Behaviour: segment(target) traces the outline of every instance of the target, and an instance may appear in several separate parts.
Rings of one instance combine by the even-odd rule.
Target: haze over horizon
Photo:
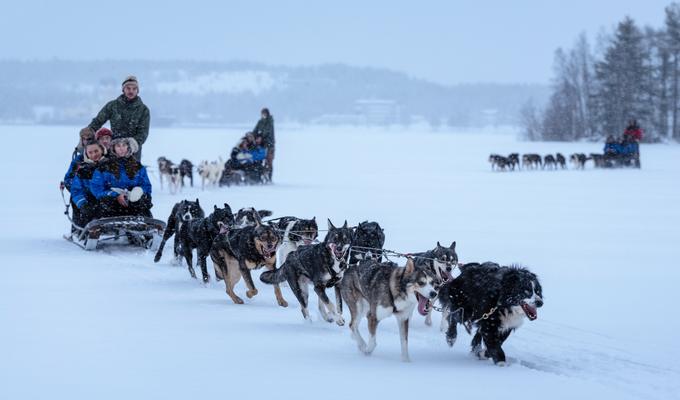
[[[274,65],[297,66],[339,63],[364,67],[386,68],[440,84],[488,83],[550,83],[554,51],[559,47],[570,47],[580,32],[586,32],[592,46],[599,32],[608,32],[628,14],[641,26],[662,27],[664,19],[664,8],[670,1],[594,1],[578,0],[565,3],[556,1],[520,0],[511,4],[502,1],[468,4],[436,1],[420,4],[404,1],[378,1],[365,4],[356,0],[327,5],[311,4],[298,0],[284,2],[260,1],[255,4],[243,2],[225,4],[213,0],[195,1],[190,8],[184,3],[172,1],[159,5],[122,0],[115,3],[115,10],[109,3],[80,0],[71,0],[55,3],[43,0],[6,3],[0,16],[0,36],[13,39],[0,42],[1,59],[44,60],[48,59],[81,60],[116,59],[226,61],[249,61]]]

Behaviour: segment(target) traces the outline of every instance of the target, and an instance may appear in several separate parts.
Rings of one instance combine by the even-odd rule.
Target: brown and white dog
[[[217,278],[225,281],[226,291],[230,298],[237,304],[243,304],[243,300],[235,294],[234,288],[242,276],[248,289],[246,293],[247,297],[252,298],[259,292],[255,287],[250,271],[264,266],[267,270],[274,270],[276,266],[276,254],[280,241],[279,236],[273,228],[266,225],[258,224],[238,229],[231,229],[227,232],[217,236],[213,242],[210,254],[213,262]],[[277,301],[280,306],[287,307],[288,304],[282,295],[278,283],[274,288]]]

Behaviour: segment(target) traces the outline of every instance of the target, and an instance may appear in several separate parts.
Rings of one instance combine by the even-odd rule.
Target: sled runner
[[[82,228],[75,226],[74,232],[69,236],[64,237],[85,250],[94,250],[105,244],[113,244],[130,245],[140,247],[151,250],[155,250],[159,247],[165,227],[165,222],[151,218],[139,216],[124,216],[120,217],[111,217],[98,219],[92,221]]]

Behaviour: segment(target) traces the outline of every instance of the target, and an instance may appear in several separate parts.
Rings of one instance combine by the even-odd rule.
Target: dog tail
[[[269,271],[265,271],[260,275],[260,279],[263,283],[272,285],[281,283],[285,281],[286,277],[285,264],[279,268],[275,270]]]
[[[273,212],[269,210],[257,210],[257,212],[261,218],[265,218],[270,216],[273,215]]]

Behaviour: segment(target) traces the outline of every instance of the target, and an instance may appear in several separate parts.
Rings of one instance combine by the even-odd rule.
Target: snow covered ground
[[[283,291],[291,306],[286,310],[277,306],[271,289],[255,280],[261,294],[237,306],[226,297],[222,283],[204,286],[190,278],[185,266],[174,265],[167,247],[163,260],[155,265],[149,252],[119,248],[87,253],[61,239],[68,228],[57,187],[77,138],[77,128],[32,126],[2,126],[0,132],[7,150],[0,162],[5,190],[1,198],[0,252],[4,260],[0,282],[0,399],[242,398],[343,398],[347,396],[397,398],[573,398],[660,399],[680,398],[680,370],[678,337],[680,206],[680,146],[642,145],[642,170],[531,171],[492,173],[487,162],[488,153],[600,151],[601,144],[529,143],[517,141],[513,135],[484,132],[450,134],[400,130],[308,128],[277,131],[276,186],[200,190],[200,184],[176,197],[155,188],[153,213],[165,220],[173,204],[181,198],[199,198],[205,209],[226,202],[236,209],[248,205],[273,210],[277,216],[294,215],[355,224],[367,219],[379,221],[387,233],[386,248],[407,252],[421,251],[456,240],[460,260],[522,263],[540,276],[546,300],[537,321],[525,323],[504,345],[511,364],[504,369],[473,358],[468,351],[469,338],[463,333],[452,350],[437,329],[424,326],[422,318],[415,316],[410,333],[411,364],[400,363],[397,324],[388,320],[378,327],[378,346],[371,358],[359,354],[348,330],[318,320],[306,325],[288,288]],[[157,156],[198,161],[225,156],[242,132],[217,130],[155,129],[144,148],[144,161],[154,166]],[[244,295],[243,282],[236,289]]]

